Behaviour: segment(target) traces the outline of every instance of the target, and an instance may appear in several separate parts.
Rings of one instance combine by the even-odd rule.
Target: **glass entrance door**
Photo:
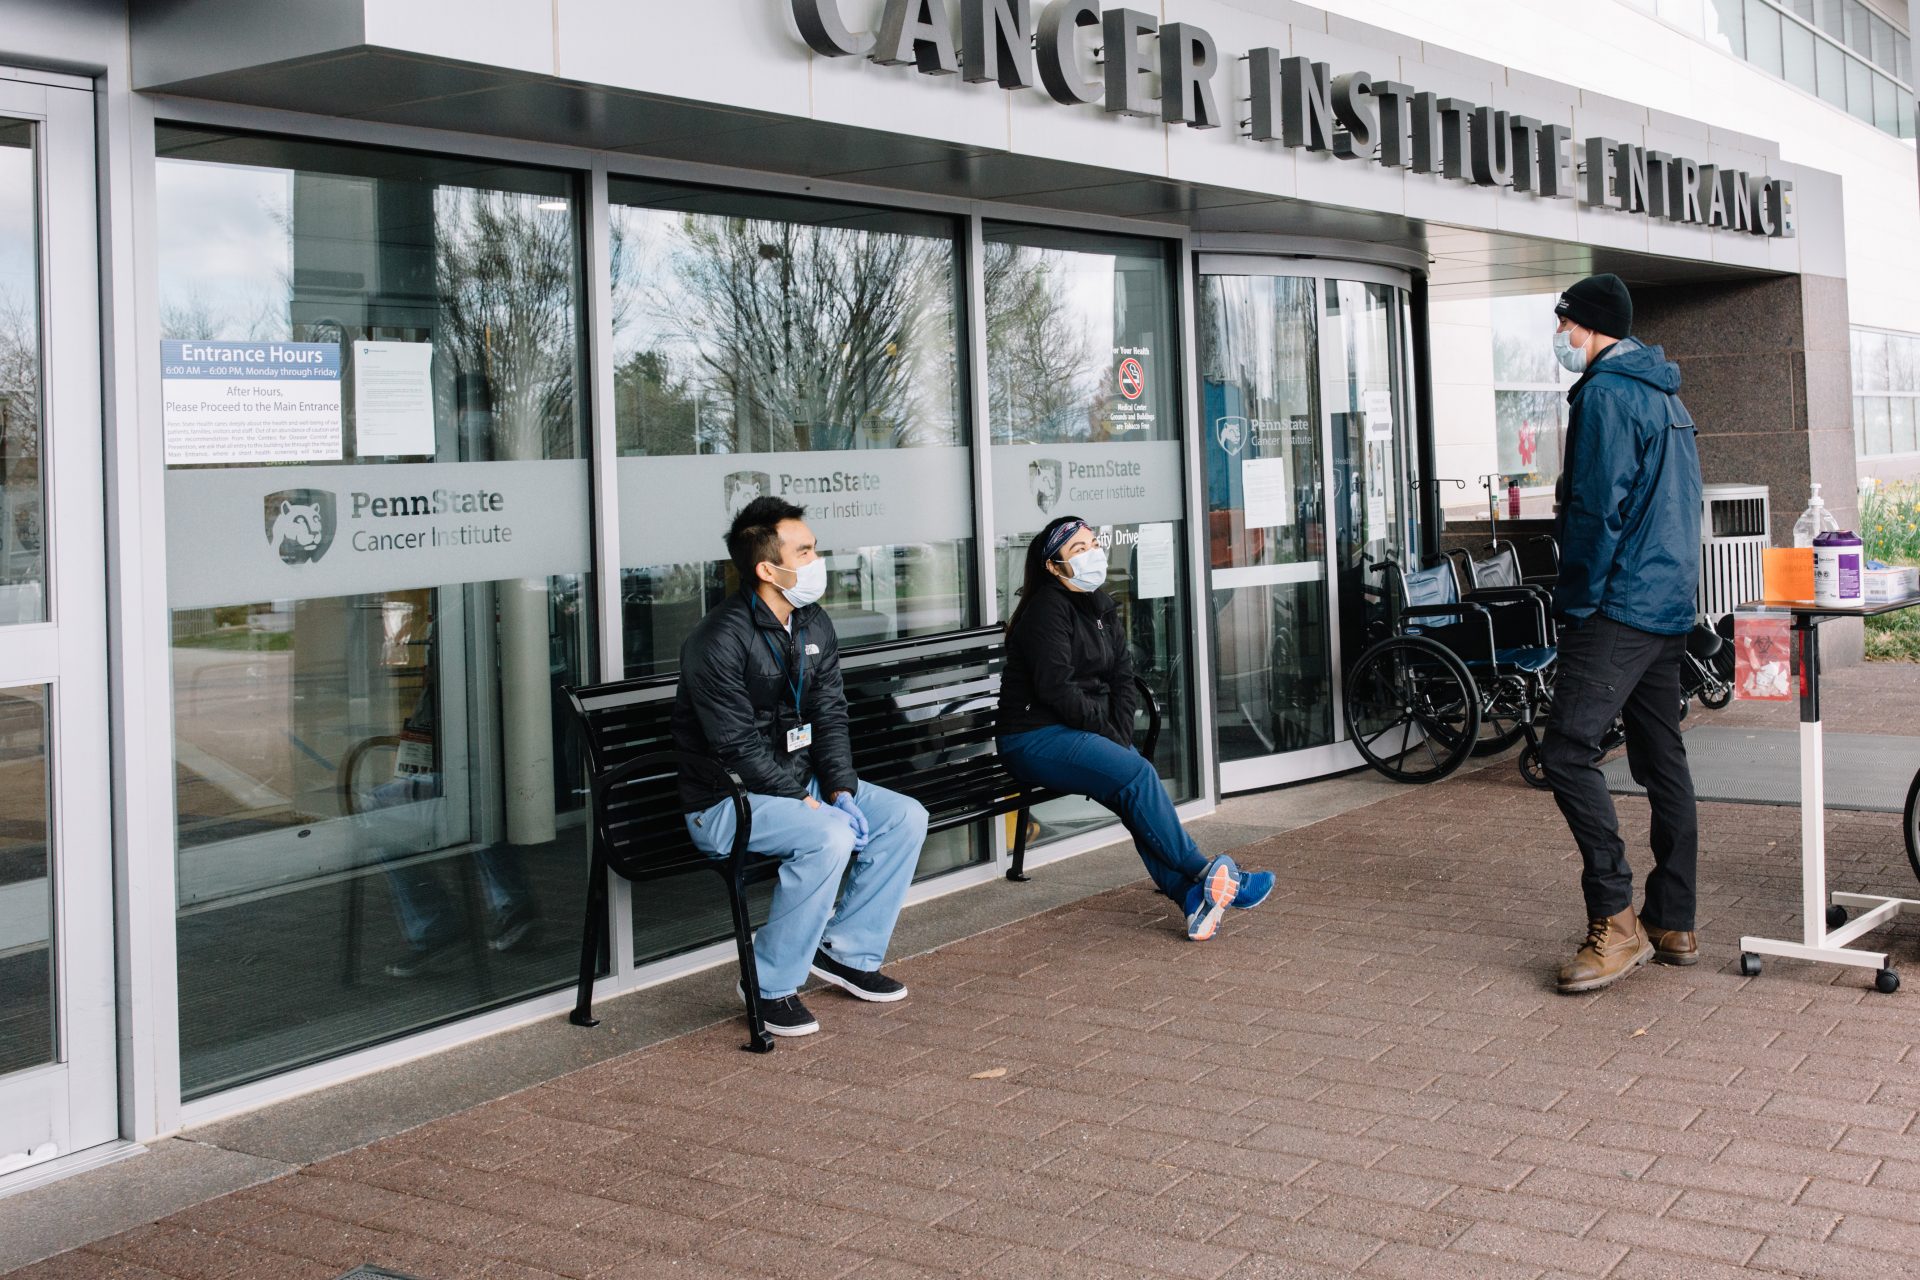
[[[103,516],[91,93],[0,78],[0,1179],[117,1136],[108,755],[106,712]]]
[[[1364,265],[1316,269],[1286,258],[1206,257],[1200,263],[1198,320],[1208,496],[1209,598],[1214,661],[1214,715],[1222,792],[1234,792],[1323,775],[1361,762],[1347,740],[1340,707],[1342,659],[1357,656],[1379,619],[1378,575],[1370,567],[1389,557],[1403,560],[1413,544],[1408,501],[1404,351],[1405,278]]]

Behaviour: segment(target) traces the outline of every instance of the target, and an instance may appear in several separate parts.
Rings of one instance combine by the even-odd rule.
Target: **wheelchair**
[[[1358,657],[1345,680],[1344,710],[1349,738],[1372,769],[1397,782],[1430,783],[1451,775],[1473,754],[1495,754],[1525,736],[1528,755],[1538,762],[1538,724],[1550,706],[1553,669],[1557,654],[1548,593],[1537,584],[1481,587],[1468,559],[1470,577],[1464,585],[1454,563],[1447,561],[1410,573],[1391,560],[1370,567],[1384,577],[1385,634]]]

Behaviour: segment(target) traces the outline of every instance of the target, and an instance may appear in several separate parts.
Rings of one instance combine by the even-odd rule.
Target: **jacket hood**
[[[1648,345],[1631,336],[1610,348],[1601,360],[1589,366],[1569,392],[1570,401],[1592,378],[1605,374],[1626,377],[1645,383],[1665,395],[1677,394],[1681,384],[1681,373],[1677,364],[1667,358],[1662,347]]]

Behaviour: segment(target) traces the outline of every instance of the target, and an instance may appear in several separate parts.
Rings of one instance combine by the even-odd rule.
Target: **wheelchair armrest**
[[[1462,601],[1457,603],[1403,607],[1400,611],[1402,619],[1435,618],[1451,618],[1457,620],[1435,629],[1442,634],[1422,633],[1449,648],[1459,648],[1453,642],[1457,637],[1484,645],[1484,653],[1458,654],[1463,660],[1482,658],[1489,663],[1493,661],[1496,648],[1492,613],[1486,605],[1470,601]]]

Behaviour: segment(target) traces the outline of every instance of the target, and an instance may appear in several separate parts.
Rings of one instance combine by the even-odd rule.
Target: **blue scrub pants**
[[[756,933],[754,945],[761,997],[771,1000],[794,994],[806,979],[816,949],[824,947],[837,961],[866,972],[880,968],[927,833],[928,811],[911,797],[861,782],[854,799],[868,821],[870,840],[862,851],[854,852],[852,830],[844,815],[826,803],[813,780],[807,790],[822,803],[816,810],[799,800],[755,794],[749,796],[752,820],[748,849],[782,861],[768,920]],[[702,812],[685,815],[692,842],[708,855],[723,856],[731,850],[736,822],[732,801],[722,801]]]
[[[1200,879],[1208,860],[1181,825],[1155,767],[1137,751],[1091,732],[1053,725],[999,738],[998,749],[1016,779],[1066,793],[1084,794],[1115,813],[1133,837],[1146,870],[1161,892],[1184,908],[1187,891]]]

